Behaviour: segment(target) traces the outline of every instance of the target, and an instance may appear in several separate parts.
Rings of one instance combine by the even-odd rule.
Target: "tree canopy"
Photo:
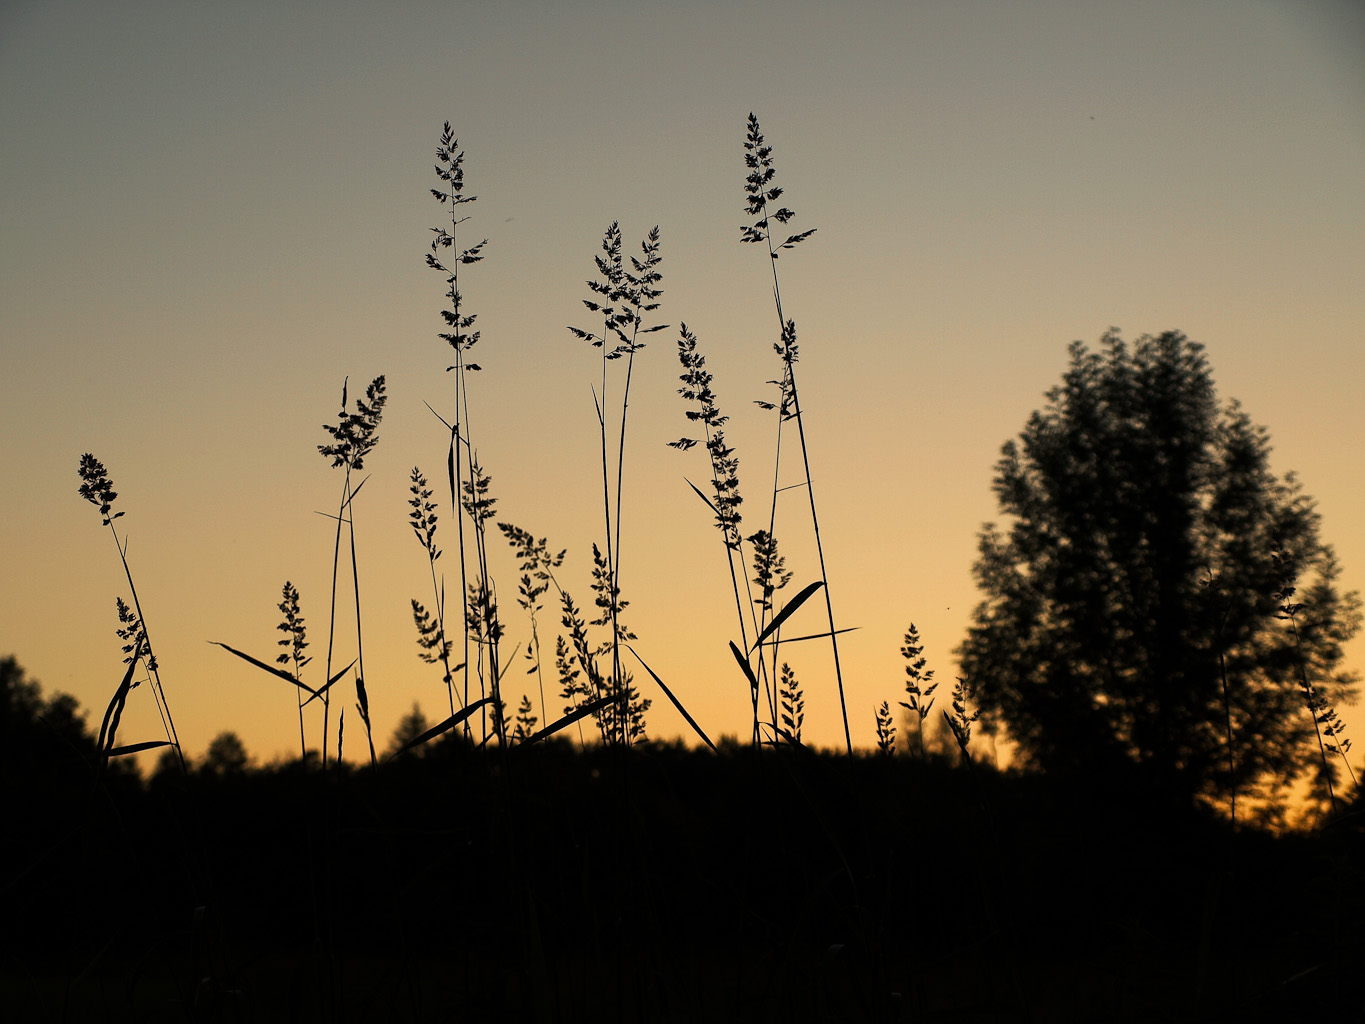
[[[1342,646],[1360,627],[1359,599],[1338,590],[1338,567],[1332,549],[1319,539],[1319,516],[1295,477],[1271,472],[1269,436],[1234,401],[1220,405],[1203,347],[1175,331],[1126,343],[1111,329],[1096,352],[1076,341],[1062,383],[1047,393],[1047,407],[1032,414],[1018,439],[1005,443],[992,485],[1006,526],[985,525],[974,574],[984,595],[958,654],[990,728],[1005,727],[1026,764],[1045,770],[1107,776],[1126,774],[1192,798],[1221,799],[1245,793],[1272,805],[1312,766],[1331,775],[1317,741],[1323,722],[1308,711],[1307,695],[1326,705],[1355,697],[1357,678],[1342,668]]]

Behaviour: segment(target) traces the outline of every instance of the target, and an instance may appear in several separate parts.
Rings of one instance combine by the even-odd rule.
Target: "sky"
[[[410,470],[440,478],[449,436],[426,406],[450,416],[454,400],[441,319],[443,280],[423,260],[442,209],[430,195],[437,136],[449,120],[465,153],[470,240],[487,237],[486,259],[462,275],[461,290],[481,329],[468,428],[505,519],[568,551],[560,581],[588,604],[592,544],[602,537],[594,352],[565,329],[592,324],[582,305],[604,228],[618,220],[631,251],[655,224],[662,234],[663,323],[635,362],[625,457],[621,584],[638,650],[712,736],[749,733],[748,690],[726,646],[738,631],[720,536],[686,481],[706,480],[705,454],[665,447],[690,431],[677,383],[677,325],[698,335],[737,454],[752,527],[773,485],[773,418],[753,405],[779,371],[768,259],[742,244],[745,117],[758,114],[798,229],[818,232],[779,262],[784,302],[800,333],[799,382],[835,618],[846,633],[840,646],[854,744],[873,745],[875,706],[903,699],[902,634],[914,621],[945,690],[977,592],[970,573],[981,524],[998,518],[990,486],[997,455],[1064,372],[1068,343],[1180,329],[1205,346],[1219,390],[1271,431],[1276,471],[1297,470],[1342,561],[1346,589],[1365,589],[1365,415],[1358,397],[1365,318],[1365,8],[1328,2],[1088,3],[743,2],[111,4],[55,1],[0,6],[0,426],[10,439],[0,460],[0,645],[48,689],[74,693],[97,723],[122,674],[114,598],[129,596],[118,555],[96,510],[77,496],[79,458],[90,451],[107,466],[166,694],[187,752],[200,754],[219,731],[235,730],[258,760],[297,754],[298,720],[290,687],[211,645],[218,640],[273,660],[282,583],[298,585],[315,658],[303,678],[320,683],[327,627],[339,471],[317,453],[341,393],[385,373],[390,397],[355,515],[369,695],[378,747],[416,700],[434,720],[447,699],[438,673],[419,660],[409,601],[432,591],[424,553],[407,524]],[[806,696],[805,739],[832,747],[844,738],[827,645],[789,649]],[[794,589],[819,577],[797,491],[785,492],[777,515]],[[495,538],[493,566],[510,648],[529,639],[510,550]],[[145,689],[134,692],[120,738],[158,739],[161,730]],[[681,736],[687,727],[641,673],[653,737]],[[517,657],[504,685],[510,704],[537,690]],[[792,621],[816,631],[824,614],[814,603]],[[438,533],[452,572],[453,522]],[[1365,641],[1355,640],[1347,658],[1365,668]],[[354,656],[343,624],[337,656]]]

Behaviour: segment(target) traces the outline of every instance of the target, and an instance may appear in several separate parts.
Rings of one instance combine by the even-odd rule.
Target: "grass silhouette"
[[[740,633],[729,645],[752,697],[750,742],[712,741],[675,692],[637,653],[622,596],[622,513],[633,368],[661,295],[659,229],[627,263],[618,223],[606,229],[586,307],[602,324],[569,331],[601,352],[595,399],[604,529],[592,549],[589,608],[561,584],[566,552],[503,519],[470,436],[469,355],[480,338],[459,288],[459,269],[481,260],[487,239],[463,249],[464,157],[447,122],[439,139],[435,197],[450,209],[426,259],[447,283],[443,338],[454,352],[447,474],[460,562],[460,614],[448,616],[434,488],[415,465],[408,477],[409,525],[426,555],[431,604],[411,600],[421,660],[440,669],[449,715],[431,726],[416,706],[381,758],[376,751],[365,667],[354,509],[388,397],[382,375],[348,408],[348,383],[321,454],[344,472],[337,513],[325,677],[317,688],[303,681],[309,646],[298,588],[284,583],[275,663],[218,645],[294,689],[299,721],[299,761],[220,773],[184,754],[177,739],[138,599],[117,605],[127,670],[92,742],[61,754],[89,777],[22,801],[27,844],[7,851],[16,922],[4,940],[12,963],[0,1001],[18,1012],[205,1019],[884,1020],[1090,1020],[1121,1006],[1120,1020],[1300,1014],[1359,961],[1360,940],[1272,944],[1261,936],[1333,935],[1362,901],[1355,879],[1365,860],[1357,794],[1310,838],[1231,828],[1208,808],[1164,807],[1112,785],[1098,793],[1065,791],[972,754],[972,687],[959,677],[940,725],[931,717],[937,686],[913,622],[904,636],[906,731],[899,743],[890,700],[875,706],[876,754],[853,747],[797,382],[797,331],[782,302],[776,259],[812,236],[813,228],[778,240],[771,228],[791,221],[759,121],[750,114],[745,142],[747,223],[741,239],[768,249],[779,328],[773,487],[766,528],[742,530],[739,463],[698,337],[680,323],[680,392],[693,433],[672,446],[707,450],[708,490],[693,485],[720,530]],[[513,548],[530,636],[524,659],[540,704],[524,693],[510,717],[504,702],[503,626],[486,546],[491,522]],[[805,744],[806,699],[783,645],[829,639],[846,745],[837,754]],[[795,424],[819,575],[782,600],[797,574],[777,545],[783,435]],[[694,748],[645,738],[649,707],[622,652],[630,654],[703,742]],[[352,671],[370,766],[361,772],[343,759],[344,707],[330,758],[330,689]],[[167,740],[119,746],[115,735],[140,666],[164,720]],[[101,510],[133,588],[107,471],[84,455],[80,494]],[[337,610],[344,529],[350,546],[356,658],[340,670]],[[1300,687],[1319,731],[1320,751],[1346,760],[1349,743],[1300,662]],[[105,771],[113,756],[171,746],[179,768],[141,780]],[[1331,906],[1299,900],[1263,880],[1308,870],[1339,894]],[[793,618],[822,592],[828,628],[792,637]],[[130,861],[161,866],[107,885],[110,842]],[[304,715],[314,700],[322,706],[321,769],[310,756]],[[1289,578],[1276,598],[1295,637],[1302,625]],[[544,675],[551,647],[559,703],[547,695]],[[931,757],[924,722],[949,746]],[[1191,940],[1190,907],[1201,907],[1199,948]],[[22,748],[7,732],[0,757]]]

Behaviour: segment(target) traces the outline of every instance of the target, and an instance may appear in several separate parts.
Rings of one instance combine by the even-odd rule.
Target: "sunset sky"
[[[970,574],[979,527],[997,516],[989,484],[998,454],[1065,369],[1068,342],[1179,329],[1205,345],[1219,389],[1272,432],[1275,469],[1298,471],[1343,562],[1345,587],[1365,590],[1365,408],[1360,399],[1365,289],[1365,8],[1349,2],[633,2],[112,4],[56,1],[0,7],[0,372],[5,449],[0,507],[0,644],[49,689],[74,693],[96,725],[122,673],[114,598],[128,595],[117,554],[96,510],[77,496],[79,458],[91,451],[108,467],[167,695],[189,753],[231,728],[260,760],[297,753],[297,718],[290,688],[209,644],[220,640],[273,660],[282,583],[299,586],[315,658],[304,679],[323,677],[333,534],[340,475],[317,452],[348,375],[354,392],[386,373],[391,397],[355,511],[370,696],[379,747],[415,700],[435,719],[446,701],[438,672],[419,662],[409,600],[431,596],[425,556],[406,522],[410,469],[441,477],[448,436],[423,403],[448,416],[454,404],[441,322],[443,280],[422,263],[442,208],[430,197],[436,139],[448,119],[465,149],[470,240],[490,239],[461,288],[481,330],[468,425],[504,519],[569,550],[561,581],[588,605],[592,545],[602,534],[594,386],[601,363],[565,326],[592,324],[581,302],[605,226],[619,219],[630,250],[657,223],[663,239],[662,331],[636,359],[627,447],[621,583],[639,650],[713,736],[748,733],[748,691],[726,647],[737,631],[719,533],[683,478],[706,480],[706,456],[665,447],[689,430],[678,388],[677,325],[699,336],[739,459],[751,530],[771,488],[773,417],[754,406],[779,372],[767,257],[742,244],[745,117],[761,118],[797,229],[819,231],[780,262],[784,301],[801,334],[800,384],[835,615],[851,632],[841,644],[855,745],[872,745],[874,706],[902,699],[901,635],[913,620],[946,684],[976,593]],[[824,746],[843,742],[827,645],[791,649],[807,697],[806,738]],[[511,648],[529,639],[509,548],[497,537],[494,570]],[[148,695],[137,690],[122,730],[126,742],[160,737]],[[651,736],[680,736],[684,723],[645,679]],[[804,533],[783,542],[796,588],[819,575]],[[505,682],[509,705],[536,688],[517,660]],[[792,490],[778,512],[797,530],[804,497]],[[446,572],[454,572],[454,523],[441,522]],[[821,628],[815,603],[794,621]],[[360,747],[348,713],[348,756]]]

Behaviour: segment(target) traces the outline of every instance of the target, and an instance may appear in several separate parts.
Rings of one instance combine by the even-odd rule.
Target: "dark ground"
[[[715,755],[659,745],[624,757],[549,745],[503,756],[443,744],[427,757],[327,775],[293,766],[233,776],[97,781],[86,765],[5,780],[3,1007],[8,1020],[478,1020],[1065,1022],[1360,1019],[1363,818],[1351,815],[1310,835],[1271,836],[1114,793],[1065,791],[1048,780],[909,761],[734,749]]]

